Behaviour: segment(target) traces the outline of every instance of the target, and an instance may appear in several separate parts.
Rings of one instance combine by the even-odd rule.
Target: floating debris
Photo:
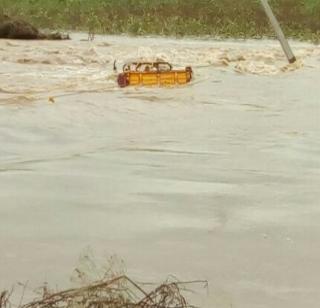
[[[55,103],[55,101],[54,97],[50,96],[48,99],[49,102],[51,103]]]
[[[204,281],[178,282],[178,281],[163,283],[151,291],[147,291],[142,288],[143,284],[135,282],[125,275],[123,275],[112,279],[93,283],[86,286],[62,291],[51,294],[46,284],[43,288],[43,293],[41,298],[24,305],[19,305],[20,308],[121,308],[125,307],[148,308],[183,308],[194,307],[188,303],[182,292],[186,290],[185,285],[195,283],[203,283],[206,287],[208,282]],[[10,308],[11,304],[9,300],[11,293],[5,291],[0,294],[0,308]]]

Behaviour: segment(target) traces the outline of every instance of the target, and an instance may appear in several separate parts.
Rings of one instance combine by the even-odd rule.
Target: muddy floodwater
[[[299,61],[288,66],[277,41],[227,41],[100,36],[92,43],[83,40],[87,35],[73,34],[73,40],[64,42],[0,40],[0,290],[18,281],[29,281],[30,289],[47,280],[53,286],[65,287],[80,254],[85,247],[91,247],[99,255],[117,255],[124,259],[130,276],[139,281],[162,281],[171,273],[183,280],[206,279],[210,282],[208,293],[203,296],[203,307],[236,308],[318,308],[320,301],[320,117],[320,48],[306,43],[291,42]],[[115,58],[119,66],[129,58],[161,57],[180,67],[191,65],[194,70],[194,80],[190,85],[173,88],[118,88],[112,68]]]

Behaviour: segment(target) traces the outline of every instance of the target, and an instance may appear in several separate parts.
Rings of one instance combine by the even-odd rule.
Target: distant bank
[[[273,33],[261,8],[258,0],[133,0],[0,0],[0,22],[2,14],[7,14],[13,17],[19,17],[31,22],[37,27],[53,29],[63,29],[77,31],[92,31],[96,33],[146,35],[195,36],[205,36],[247,38],[272,37]],[[311,40],[318,43],[320,37],[320,0],[269,0],[287,36],[298,39]]]

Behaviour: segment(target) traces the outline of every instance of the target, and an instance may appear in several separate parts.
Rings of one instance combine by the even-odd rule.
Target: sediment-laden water
[[[152,38],[99,37],[92,43],[80,40],[86,35],[76,34],[73,40],[65,42],[0,41],[0,289],[10,286],[12,282],[29,280],[30,288],[46,281],[63,287],[68,284],[71,271],[84,247],[90,246],[100,254],[117,254],[125,260],[130,276],[143,281],[160,281],[173,274],[184,280],[207,279],[210,283],[209,295],[204,298],[204,307],[318,308],[319,304],[320,212],[320,129],[319,114],[320,47],[293,42],[293,48],[299,60],[295,65],[288,65],[277,42],[267,41],[241,41],[183,40]],[[193,65],[195,79],[190,85],[174,88],[118,88],[112,68],[115,59],[119,66],[130,57],[162,57],[177,66]]]

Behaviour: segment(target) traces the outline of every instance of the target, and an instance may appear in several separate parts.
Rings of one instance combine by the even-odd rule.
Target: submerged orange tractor
[[[173,69],[171,64],[167,62],[163,61],[149,61],[135,61],[124,64],[123,68],[123,72],[119,74],[117,80],[120,87],[133,86],[157,86],[182,85],[191,82],[193,72],[191,67],[187,67],[184,69]]]

